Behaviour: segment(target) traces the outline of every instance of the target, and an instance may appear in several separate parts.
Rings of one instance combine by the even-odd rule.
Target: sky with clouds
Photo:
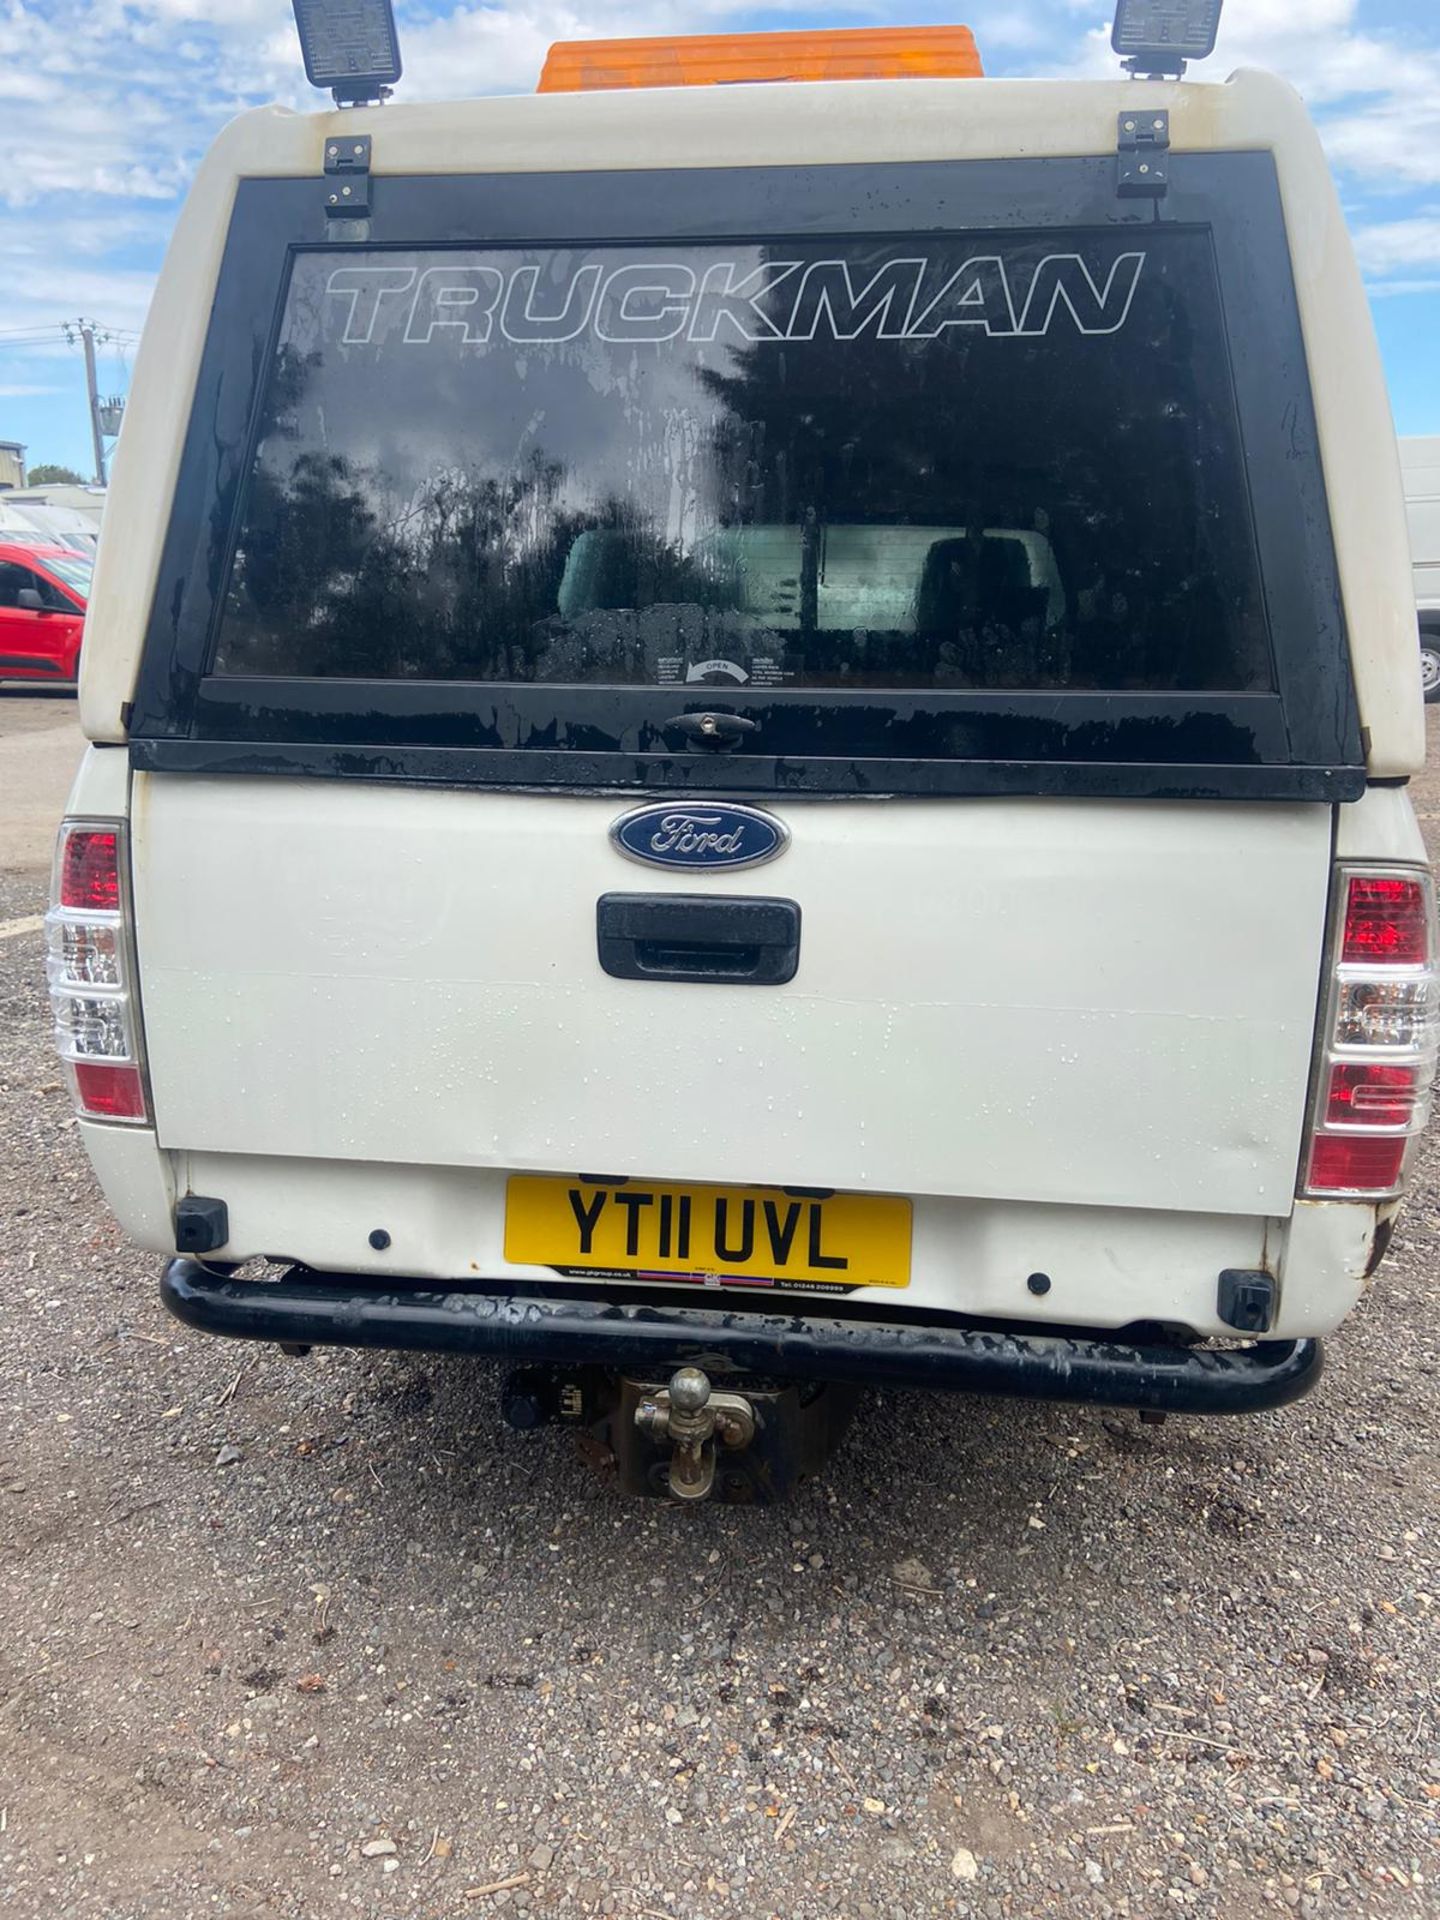
[[[184,186],[215,129],[239,109],[273,98],[301,107],[322,102],[304,83],[289,0],[0,0],[0,437],[26,441],[31,462],[57,461],[90,471],[81,350],[64,339],[60,324],[84,314],[102,323],[101,391],[120,392]],[[1440,9],[1435,0],[1227,0],[1216,55],[1191,74],[1219,78],[1238,64],[1271,67],[1298,86],[1317,120],[1334,168],[1372,297],[1399,431],[1440,433]],[[518,0],[512,5],[397,0],[407,99],[531,90],[550,41],[585,36],[930,22],[963,17],[974,27],[989,74],[1113,73],[1106,0],[985,0],[977,6],[934,7],[923,0],[746,6],[735,0]]]

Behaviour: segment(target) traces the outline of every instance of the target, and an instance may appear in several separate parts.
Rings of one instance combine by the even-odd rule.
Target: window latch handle
[[[662,723],[666,731],[674,729],[683,734],[691,745],[702,749],[721,750],[735,747],[745,735],[759,731],[759,723],[745,716],[723,711],[684,712]]]

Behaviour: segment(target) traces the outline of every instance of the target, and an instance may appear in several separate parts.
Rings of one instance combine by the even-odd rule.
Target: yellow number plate
[[[870,1286],[904,1288],[910,1283],[911,1203],[903,1198],[838,1193],[818,1199],[778,1189],[661,1184],[636,1179],[605,1185],[549,1176],[513,1176],[507,1183],[505,1257],[513,1263],[547,1266],[569,1272],[809,1289]]]

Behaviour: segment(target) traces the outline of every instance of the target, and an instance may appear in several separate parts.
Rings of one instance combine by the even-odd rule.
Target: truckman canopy
[[[1031,791],[1341,797],[1361,789],[1363,759],[1283,220],[1268,154],[1177,154],[1163,201],[1117,198],[1113,159],[392,178],[377,184],[367,227],[320,233],[314,180],[240,181],[131,726],[138,763],[483,782],[839,791]],[[719,754],[688,751],[684,722],[702,694],[736,720]]]

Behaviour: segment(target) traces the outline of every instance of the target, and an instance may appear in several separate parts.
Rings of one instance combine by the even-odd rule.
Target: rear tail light
[[[1366,870],[1344,867],[1339,870],[1334,970],[1323,1029],[1306,1166],[1305,1191],[1316,1196],[1373,1199],[1389,1198],[1401,1191],[1412,1142],[1426,1124],[1440,1038],[1440,997],[1433,890],[1429,875],[1414,869]]]
[[[149,1120],[149,1099],[141,1047],[129,918],[123,822],[65,821],[57,845],[51,908],[46,916],[47,968],[57,1050],[65,1067],[78,1112],[86,1118],[135,1123]]]

